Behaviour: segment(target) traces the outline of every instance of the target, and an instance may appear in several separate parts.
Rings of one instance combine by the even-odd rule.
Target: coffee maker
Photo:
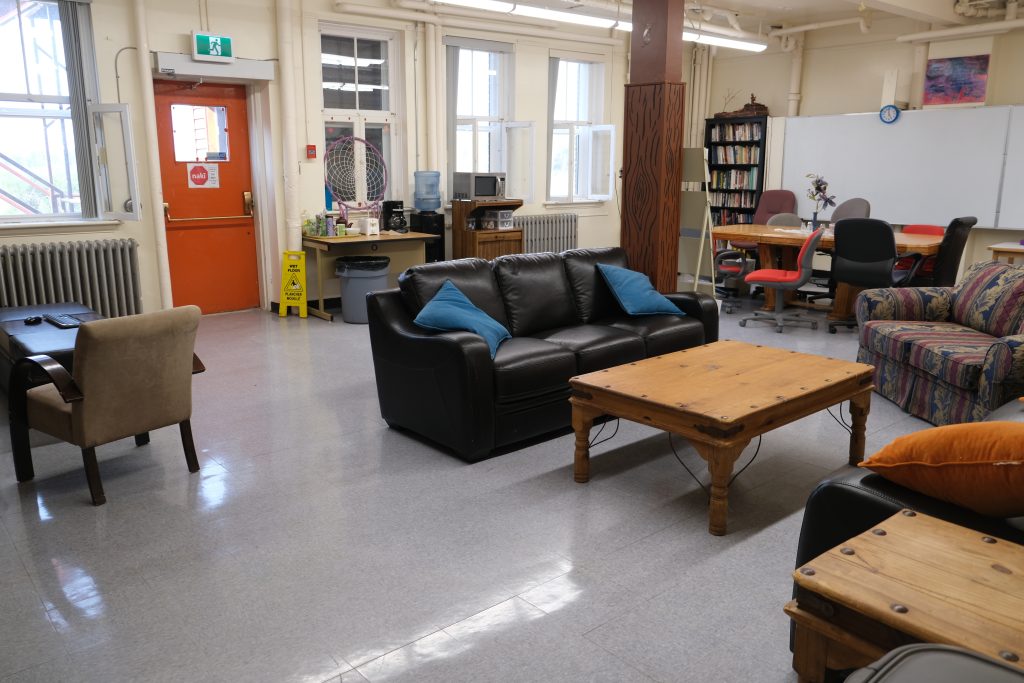
[[[408,232],[407,222],[404,212],[404,203],[400,200],[389,200],[383,202],[381,217],[381,230],[390,230],[402,233]]]

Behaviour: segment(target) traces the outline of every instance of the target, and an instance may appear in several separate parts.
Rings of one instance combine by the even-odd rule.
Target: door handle
[[[177,218],[171,217],[170,210],[168,201],[163,203],[165,222],[188,222],[207,221],[230,220],[249,218],[253,218],[253,200],[251,192],[245,191],[243,194],[243,209],[244,213],[242,215],[201,217]]]

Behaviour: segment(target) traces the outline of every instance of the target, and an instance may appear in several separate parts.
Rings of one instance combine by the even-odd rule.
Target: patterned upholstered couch
[[[875,365],[875,389],[907,411],[936,425],[982,420],[993,409],[1024,393],[1024,267],[991,262],[974,263],[955,287],[892,288],[866,290],[859,295],[856,308],[860,331],[859,361]]]

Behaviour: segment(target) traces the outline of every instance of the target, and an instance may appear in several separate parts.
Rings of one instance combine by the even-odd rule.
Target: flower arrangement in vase
[[[811,179],[811,186],[807,193],[808,198],[814,200],[815,206],[812,217],[812,230],[816,230],[818,226],[818,212],[821,210],[830,206],[836,206],[835,195],[828,195],[828,182],[821,176],[812,173],[805,176]]]

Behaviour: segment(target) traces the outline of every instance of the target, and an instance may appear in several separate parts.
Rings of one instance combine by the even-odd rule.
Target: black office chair
[[[956,218],[950,223],[945,232],[937,253],[933,260],[925,259],[912,277],[909,286],[932,286],[949,287],[954,285],[967,239],[971,230],[977,222],[976,216]]]
[[[866,218],[840,219],[834,226],[835,245],[832,260],[832,280],[836,283],[842,283],[861,288],[883,288],[905,286],[915,275],[922,258],[920,254],[904,254],[901,258],[914,260],[911,268],[904,270],[894,270],[898,258],[894,230],[890,224],[882,220]],[[856,319],[842,321],[829,321],[828,332],[835,333],[838,326],[857,328]]]

